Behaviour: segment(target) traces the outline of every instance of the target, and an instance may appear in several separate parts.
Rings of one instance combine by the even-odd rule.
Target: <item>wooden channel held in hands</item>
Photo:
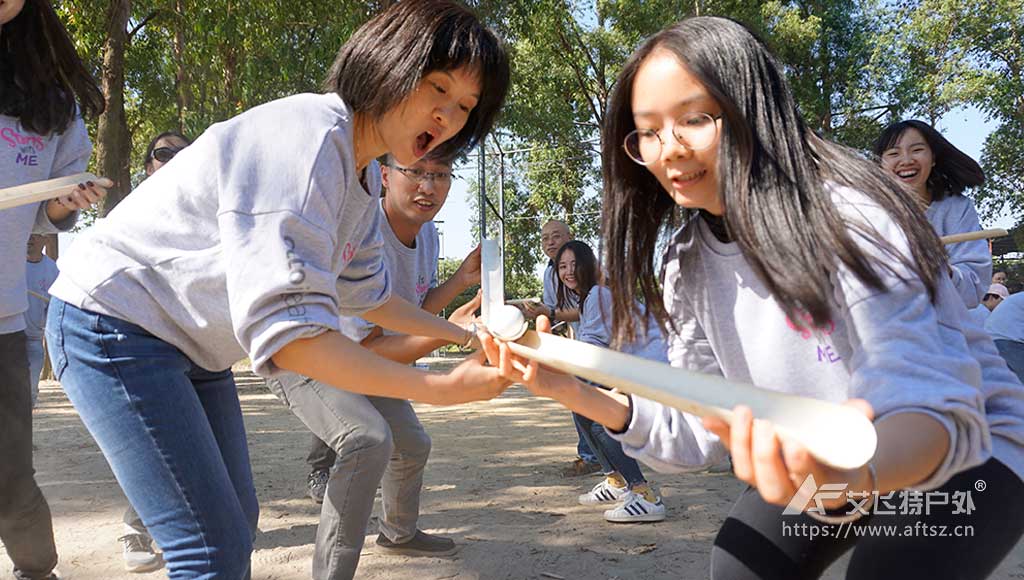
[[[483,301],[483,322],[496,337],[505,339],[514,353],[558,370],[628,393],[649,399],[698,416],[714,416],[730,421],[734,406],[745,405],[751,408],[755,418],[771,421],[779,434],[801,443],[820,461],[839,469],[853,469],[863,466],[873,457],[878,442],[873,423],[857,410],[830,402],[777,392],[727,380],[722,377],[691,372],[658,362],[573,340],[528,330],[522,313],[513,306],[505,304],[499,251],[494,240],[483,240],[481,258]]]
[[[962,242],[1003,237],[1008,235],[1007,230],[998,228],[992,229],[954,234],[940,237],[941,242],[945,245]]]
[[[96,184],[106,188],[113,187],[113,182],[106,178],[100,178],[91,173],[80,173],[74,175],[30,183],[12,187],[0,189],[0,210],[6,209],[53,199],[69,194],[81,183],[92,181]]]
[[[769,420],[781,436],[790,438],[804,445],[812,455],[824,463],[840,469],[854,469],[864,465],[873,457],[877,442],[874,426],[863,414],[852,408],[816,399],[777,392],[727,380],[722,377],[691,372],[665,364],[549,334],[528,331],[517,341],[508,344],[514,353],[556,369],[699,416],[714,416],[730,421],[734,406],[745,405],[751,408],[754,418]]]

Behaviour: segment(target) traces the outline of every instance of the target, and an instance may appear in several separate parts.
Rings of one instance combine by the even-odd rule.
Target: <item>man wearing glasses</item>
[[[312,448],[307,459],[312,470],[307,479],[310,498],[323,505],[314,554],[313,578],[351,578],[357,566],[378,485],[382,488],[383,511],[377,545],[388,553],[437,556],[452,554],[456,546],[451,539],[424,533],[417,526],[423,474],[432,443],[408,401],[369,396],[343,391],[297,375],[267,382],[270,387],[314,433]],[[435,314],[464,290],[480,281],[480,249],[473,250],[450,279],[438,286],[439,235],[432,220],[445,203],[451,184],[451,159],[424,159],[409,167],[398,166],[391,158],[381,171],[385,193],[381,202],[385,224],[380,229],[393,292]],[[340,330],[345,336],[394,361],[410,364],[447,343],[438,339],[393,334],[357,317],[340,317]],[[448,318],[456,324],[467,324],[481,301],[479,295]]]

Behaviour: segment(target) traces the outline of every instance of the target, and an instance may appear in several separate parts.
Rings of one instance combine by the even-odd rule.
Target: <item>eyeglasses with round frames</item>
[[[676,119],[672,127],[672,137],[682,146],[692,151],[701,151],[710,148],[716,141],[719,129],[717,121],[723,118],[721,114],[717,115],[701,112],[688,112]],[[642,165],[650,165],[654,163],[660,158],[664,144],[659,131],[651,129],[636,129],[628,134],[624,140],[623,147],[628,157],[635,162]]]

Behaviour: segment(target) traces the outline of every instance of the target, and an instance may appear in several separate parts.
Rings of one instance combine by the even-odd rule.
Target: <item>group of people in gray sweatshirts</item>
[[[996,568],[1024,532],[1024,409],[1018,318],[993,340],[968,313],[985,295],[992,263],[983,242],[943,246],[937,236],[980,228],[965,190],[984,180],[980,168],[927,124],[907,120],[885,129],[871,159],[817,136],[802,120],[780,65],[760,38],[735,20],[689,17],[645,40],[628,58],[610,95],[602,129],[603,208],[599,248],[566,239],[556,246],[545,281],[555,297],[525,310],[543,333],[557,320],[572,321],[580,340],[765,388],[849,405],[874,422],[879,449],[870,462],[853,470],[828,466],[740,405],[730,421],[696,416],[553,371],[516,355],[473,317],[479,297],[444,320],[435,315],[480,278],[480,255],[473,251],[450,280],[437,280],[438,236],[431,222],[447,197],[453,160],[475,147],[492,128],[511,84],[508,50],[471,10],[454,0],[405,0],[375,15],[343,44],[320,93],[285,96],[213,125],[194,141],[167,134],[154,140],[146,159],[167,164],[62,252],[59,275],[43,294],[26,285],[25,252],[30,233],[65,231],[106,192],[89,179],[56,200],[0,211],[0,442],[8,452],[0,467],[0,536],[19,578],[56,578],[57,556],[48,506],[32,476],[30,351],[24,330],[30,290],[48,302],[44,332],[54,373],[130,500],[125,545],[134,571],[165,565],[170,578],[248,579],[259,512],[242,414],[230,367],[244,358],[315,435],[314,451],[330,465],[315,479],[323,504],[312,565],[314,579],[353,577],[378,484],[385,508],[376,545],[390,553],[446,555],[456,542],[418,529],[418,505],[430,440],[408,401],[445,405],[491,399],[516,382],[569,408],[605,477],[577,501],[604,507],[608,522],[659,521],[667,510],[637,461],[661,471],[698,469],[730,459],[734,476],[746,483],[709,550],[713,578],[814,578],[848,550],[848,578],[984,578]],[[103,109],[103,99],[48,0],[0,1],[0,188],[82,172],[92,151],[83,120]],[[817,539],[785,532],[795,524],[835,527],[971,525],[971,537],[855,534]],[[979,479],[989,486],[968,503],[918,514],[875,510],[897,495],[924,491],[962,496]],[[803,481],[811,478],[871,499],[851,511],[848,496],[821,498],[793,514],[786,510]],[[409,364],[445,343],[476,350],[447,374],[424,372]]]

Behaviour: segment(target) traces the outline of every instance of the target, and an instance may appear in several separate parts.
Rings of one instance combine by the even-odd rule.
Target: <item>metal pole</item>
[[[481,241],[487,237],[486,224],[486,177],[485,164],[486,160],[485,151],[485,138],[481,138],[479,145],[478,175],[479,193],[479,201],[480,239]]]
[[[499,239],[502,270],[504,273],[505,255],[505,227],[504,216],[505,212],[504,199],[504,178],[505,180],[504,154],[500,149],[499,144],[499,180],[498,184],[499,206],[500,217],[499,224]]]

